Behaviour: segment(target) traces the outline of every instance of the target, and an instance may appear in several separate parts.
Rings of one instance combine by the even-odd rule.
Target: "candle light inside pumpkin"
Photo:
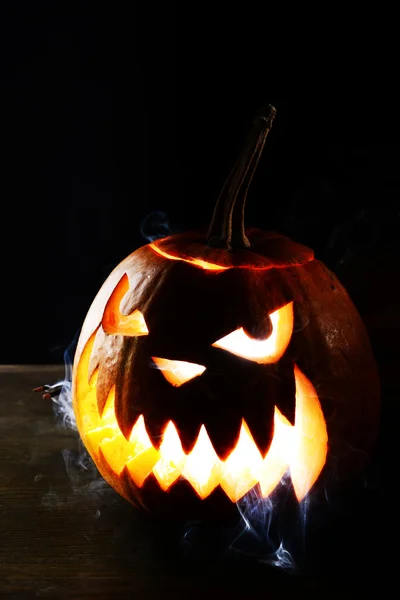
[[[103,414],[99,414],[96,394],[97,370],[88,382],[88,366],[94,340],[94,335],[84,350],[77,375],[79,388],[79,403],[78,418],[86,447],[97,462],[100,451],[116,476],[120,475],[125,467],[136,484],[141,487],[152,472],[163,490],[167,491],[181,476],[188,481],[201,499],[206,498],[219,484],[232,502],[236,502],[259,482],[263,497],[268,496],[279,483],[285,473],[289,469],[297,499],[301,501],[314,484],[325,463],[327,451],[327,431],[318,397],[312,385],[295,365],[296,397],[296,421],[293,427],[276,407],[274,436],[269,450],[264,460],[244,420],[237,444],[225,461],[219,460],[203,424],[193,449],[188,455],[183,451],[178,432],[173,422],[169,422],[164,432],[163,440],[158,450],[154,448],[147,433],[143,416],[138,417],[128,441],[120,431],[115,415],[115,388],[111,389]]]

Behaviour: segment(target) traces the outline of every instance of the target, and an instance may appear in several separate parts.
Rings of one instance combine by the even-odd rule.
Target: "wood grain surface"
[[[367,590],[385,569],[385,580],[389,581],[391,574],[381,535],[388,523],[388,517],[380,515],[380,490],[373,489],[359,509],[340,518],[340,527],[335,526],[336,537],[331,540],[317,531],[314,537],[315,554],[326,552],[325,568],[321,571],[291,572],[275,568],[250,553],[229,551],[215,533],[206,532],[195,524],[187,524],[185,531],[173,524],[156,523],[132,507],[105,484],[80,446],[78,436],[73,430],[62,427],[53,410],[53,401],[32,392],[33,388],[44,383],[54,383],[64,376],[63,366],[0,366],[0,596],[6,598],[37,598],[106,599],[127,597],[141,600],[156,598],[278,598],[343,597],[342,590]]]

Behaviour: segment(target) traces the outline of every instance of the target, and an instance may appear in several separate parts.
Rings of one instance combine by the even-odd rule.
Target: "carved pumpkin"
[[[233,505],[254,487],[266,498],[277,488],[285,473],[289,471],[295,497],[300,501],[332,470],[339,479],[357,471],[367,456],[377,434],[379,391],[377,371],[367,335],[355,307],[337,278],[305,247],[278,234],[244,229],[243,216],[246,193],[276,111],[271,107],[257,115],[242,152],[219,197],[209,232],[174,235],[139,248],[118,265],[103,285],[93,303],[84,322],[74,360],[73,403],[81,438],[102,475],[127,501],[158,513],[179,512],[182,506],[199,515],[205,506],[213,512]]]

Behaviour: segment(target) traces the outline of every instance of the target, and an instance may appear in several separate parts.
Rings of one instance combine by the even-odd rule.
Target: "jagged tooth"
[[[153,446],[158,451],[163,440],[163,435],[166,428],[170,419],[167,417],[160,415],[156,417],[148,415],[144,415],[144,420],[147,433]]]
[[[123,405],[115,403],[115,415],[121,432],[128,441],[131,435],[132,429],[140,415],[140,412],[135,410],[130,409],[129,411],[124,410]]]
[[[96,390],[96,394],[97,404],[99,415],[102,415],[110,392],[111,387],[111,383],[103,378],[101,370],[97,379]]]
[[[183,418],[179,417],[173,419],[174,422],[179,435],[183,450],[185,454],[189,454],[193,449],[198,437],[202,423],[192,418]]]
[[[258,448],[258,449],[264,459],[270,447],[273,438],[274,430],[274,416],[275,408],[272,404],[268,403],[264,400],[256,407],[252,405],[245,409],[243,417]]]
[[[242,421],[242,416],[238,415],[225,415],[221,417],[214,416],[206,420],[205,425],[206,430],[216,453],[221,460],[225,460],[229,456],[236,446],[239,438]]]
[[[117,381],[117,385],[115,389],[115,416],[121,432],[128,441],[133,427],[137,421],[141,413],[140,408],[136,406],[130,395],[130,389],[123,386],[119,386]]]

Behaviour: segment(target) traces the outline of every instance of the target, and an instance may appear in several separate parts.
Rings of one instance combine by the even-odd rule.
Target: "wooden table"
[[[382,515],[381,487],[375,487],[363,500],[359,509],[340,519],[341,525],[332,539],[314,539],[314,544],[326,553],[327,568],[317,572],[286,573],[242,552],[215,550],[215,544],[195,542],[203,534],[195,525],[186,529],[186,535],[174,525],[156,523],[133,508],[105,484],[80,448],[78,438],[74,431],[61,428],[53,411],[53,403],[32,392],[33,388],[43,383],[54,383],[64,376],[63,366],[2,366],[0,370],[0,596],[9,599],[41,598],[106,599],[127,597],[142,600],[157,598],[271,598],[347,597],[342,591],[355,590],[353,597],[360,598],[377,580],[388,582],[391,576],[390,558],[395,556],[384,542],[383,532],[390,523],[390,501]]]

